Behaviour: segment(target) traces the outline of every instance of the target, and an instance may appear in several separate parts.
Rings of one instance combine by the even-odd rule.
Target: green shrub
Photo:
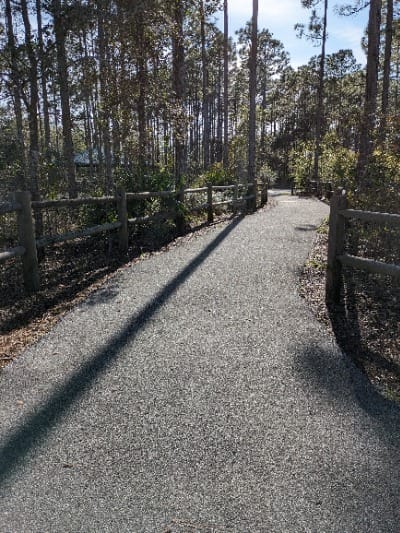
[[[258,172],[258,176],[264,183],[268,182],[271,186],[277,181],[278,177],[278,175],[276,171],[272,170],[268,163],[264,163]]]
[[[313,170],[313,142],[309,141],[303,141],[298,143],[296,147],[291,150],[289,154],[289,170],[292,177],[297,188],[305,188],[308,181],[311,179]]]
[[[225,169],[222,162],[216,162],[205,172],[199,176],[197,180],[195,180],[194,185],[198,187],[203,187],[207,185],[207,183],[211,183],[214,185],[227,185],[232,183],[233,179],[231,173]]]

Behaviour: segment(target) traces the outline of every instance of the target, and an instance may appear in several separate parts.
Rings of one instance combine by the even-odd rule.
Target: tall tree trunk
[[[148,146],[147,131],[146,108],[147,80],[147,71],[146,50],[145,33],[144,8],[142,5],[138,10],[136,18],[137,18],[136,38],[137,54],[137,65],[138,87],[139,91],[137,104],[138,118],[138,139],[139,145],[138,160],[140,173],[143,176],[147,160]],[[146,184],[142,182],[142,188],[146,188]]]
[[[229,162],[229,133],[228,129],[229,125],[229,102],[228,95],[229,79],[228,46],[228,0],[224,0],[223,11],[224,9],[224,42],[223,46],[224,68],[224,95],[223,99],[224,119],[224,135],[223,154],[223,158],[224,168],[227,169]]]
[[[203,126],[203,163],[204,169],[208,169],[210,162],[210,127],[209,104],[208,70],[207,61],[205,27],[205,17],[204,0],[201,0],[200,7],[200,19],[201,41],[202,74],[202,104]]]
[[[324,111],[323,105],[324,91],[325,65],[327,29],[327,20],[328,0],[324,0],[324,12],[322,24],[322,40],[320,61],[318,77],[317,105],[315,127],[315,139],[314,162],[313,173],[314,179],[318,182],[320,181],[319,170],[319,163],[321,147],[322,127]]]
[[[62,119],[63,153],[64,165],[68,187],[68,193],[70,198],[76,198],[78,194],[76,178],[76,171],[74,161],[74,148],[72,136],[72,124],[70,106],[70,93],[68,75],[68,68],[65,43],[66,37],[66,33],[65,22],[63,18],[61,0],[52,0],[52,12],[54,23],[54,29],[56,41],[57,63],[60,92]]]
[[[50,128],[49,109],[49,100],[47,86],[47,81],[45,59],[43,35],[41,4],[41,0],[36,0],[37,28],[38,26],[38,54],[40,66],[40,76],[42,96],[43,117],[44,133],[44,147],[46,158],[50,158],[51,140]]]
[[[249,62],[249,121],[248,144],[248,181],[253,184],[250,190],[250,194],[254,194],[256,190],[256,97],[257,75],[257,59],[258,37],[258,29],[257,25],[258,21],[258,0],[253,0],[253,7],[251,31],[251,42]],[[256,208],[256,200],[255,198],[249,202],[249,206],[252,210]]]
[[[29,133],[29,170],[31,186],[30,189],[36,200],[39,193],[39,139],[38,116],[38,108],[37,61],[32,43],[31,29],[27,5],[27,0],[21,0],[21,12],[23,20],[25,33],[25,43],[29,64],[29,92],[28,111]]]
[[[371,0],[369,10],[367,66],[365,100],[361,130],[359,152],[357,167],[357,177],[360,187],[364,189],[368,187],[367,173],[369,160],[374,148],[373,137],[376,120],[377,98],[380,36],[381,6],[381,0]]]
[[[173,66],[173,85],[175,100],[175,129],[174,133],[175,153],[175,181],[177,190],[184,186],[184,176],[186,169],[185,144],[185,112],[184,108],[185,86],[184,38],[183,32],[184,10],[183,0],[175,0],[173,3],[173,10],[174,24],[172,40]]]
[[[219,162],[223,161],[223,106],[222,85],[223,69],[222,58],[219,57],[218,64],[218,72],[217,95],[217,124],[216,135],[217,139],[216,156],[217,161]]]
[[[382,91],[381,112],[380,135],[380,140],[382,143],[385,141],[386,133],[388,108],[390,83],[391,63],[393,32],[393,0],[386,0],[386,13],[385,36],[384,62],[383,69]]]
[[[5,0],[5,15],[7,30],[7,41],[10,52],[10,75],[14,110],[16,122],[16,127],[18,151],[20,159],[20,168],[16,174],[16,188],[22,190],[26,190],[26,170],[25,143],[23,129],[22,107],[21,100],[21,79],[18,67],[18,60],[15,42],[15,37],[13,27],[13,20],[10,0]]]
[[[109,92],[110,75],[106,52],[108,44],[108,36],[105,29],[106,11],[106,2],[102,0],[97,1],[98,42],[99,50],[99,77],[101,105],[100,120],[104,151],[105,175],[105,181],[104,188],[106,194],[110,194],[113,186],[112,163],[110,125]]]

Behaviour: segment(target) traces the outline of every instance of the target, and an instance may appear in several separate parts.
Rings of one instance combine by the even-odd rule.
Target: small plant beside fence
[[[342,266],[349,266],[353,268],[360,269],[373,273],[392,276],[396,278],[400,278],[400,265],[394,264],[390,264],[370,259],[359,257],[345,253],[346,219],[353,219],[376,224],[394,227],[400,227],[400,214],[394,214],[348,209],[345,191],[338,191],[331,197],[329,225],[328,256],[326,287],[326,299],[328,303],[339,303],[343,281],[342,274]]]
[[[207,223],[213,223],[215,209],[224,206],[231,206],[236,209],[252,200],[256,199],[256,205],[263,205],[268,200],[267,189],[267,184],[257,182],[255,191],[253,191],[254,184],[237,184],[232,185],[208,186],[195,189],[185,189],[180,191],[126,192],[122,189],[117,189],[114,196],[54,200],[32,201],[30,193],[24,191],[14,193],[13,200],[0,206],[0,216],[15,212],[17,216],[18,238],[18,245],[0,252],[0,262],[20,257],[22,261],[22,268],[25,289],[29,292],[36,292],[40,289],[38,250],[50,245],[112,231],[118,231],[118,242],[119,250],[123,253],[128,252],[129,227],[164,219],[174,219],[178,229],[182,223],[182,213],[207,211]],[[78,230],[52,235],[35,236],[34,215],[36,211],[46,209],[71,208],[90,205],[95,206],[104,206],[114,208],[117,214],[116,221],[92,226]],[[171,199],[170,208],[150,215],[129,217],[128,203],[133,200],[141,201],[156,199]],[[195,205],[191,205],[188,199],[202,193],[207,196],[207,202]],[[220,195],[227,191],[232,194],[234,198],[227,200],[216,199],[216,193]]]

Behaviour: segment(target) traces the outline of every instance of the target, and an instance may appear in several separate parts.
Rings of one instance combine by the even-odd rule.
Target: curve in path
[[[71,313],[48,335],[0,373],[0,532],[78,531],[199,532],[399,531],[399,418],[397,409],[377,398],[365,379],[339,351],[334,340],[314,318],[297,292],[298,273],[312,245],[315,230],[328,208],[318,201],[274,193],[276,206],[213,228],[182,245],[127,268]]]

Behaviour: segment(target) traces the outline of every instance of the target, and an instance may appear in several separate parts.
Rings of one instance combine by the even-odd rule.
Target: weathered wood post
[[[210,182],[208,183],[207,184],[207,222],[209,223],[213,223],[214,219],[213,206],[213,192],[212,183]]]
[[[249,197],[247,200],[247,210],[251,212],[255,212],[257,208],[257,181],[255,180],[248,184],[247,195]]]
[[[266,179],[262,179],[260,183],[260,205],[263,206],[268,202],[268,190],[269,180],[268,178]]]
[[[40,287],[39,276],[39,271],[37,251],[31,201],[31,194],[27,191],[19,191],[14,193],[14,201],[22,207],[17,212],[17,219],[19,239],[19,243],[26,250],[22,257],[22,262],[24,285],[27,292],[34,292],[38,291]]]
[[[124,189],[120,187],[118,187],[115,192],[115,196],[117,208],[118,220],[121,224],[118,233],[119,246],[119,250],[125,254],[128,250],[128,219],[127,204],[126,193]]]
[[[175,197],[175,223],[178,234],[180,235],[184,234],[185,230],[186,220],[185,222],[184,205],[185,195],[183,186],[181,186]]]
[[[233,209],[234,213],[236,214],[239,210],[239,201],[238,203],[239,195],[239,184],[237,180],[235,183],[234,190]]]
[[[334,303],[338,304],[340,301],[340,296],[342,285],[342,266],[337,257],[343,254],[345,238],[345,219],[339,212],[347,208],[347,198],[344,190],[338,189],[331,198],[330,205],[329,230],[328,243],[328,257],[326,283],[326,299],[327,303]]]
[[[261,184],[259,180],[257,178],[254,182],[254,196],[255,194],[254,202],[254,206],[256,210],[260,205],[261,188]]]

